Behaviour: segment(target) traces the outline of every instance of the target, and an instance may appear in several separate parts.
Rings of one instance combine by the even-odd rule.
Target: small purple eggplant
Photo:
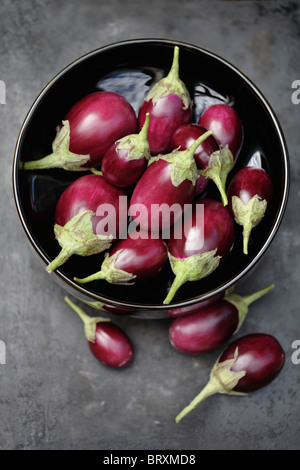
[[[167,230],[182,217],[183,210],[183,206],[192,202],[195,196],[195,188],[198,177],[198,171],[193,155],[198,146],[213,133],[208,131],[202,135],[186,150],[173,150],[169,155],[161,155],[151,158],[147,168],[135,186],[130,202],[129,212],[135,222],[142,229],[147,231],[156,232],[162,230]]]
[[[188,91],[184,83],[179,77],[179,47],[175,46],[174,50],[173,61],[169,74],[157,82],[149,92],[146,97],[139,111],[138,118],[139,128],[141,129],[144,124],[146,114],[150,113],[150,122],[148,132],[148,139],[150,147],[150,151],[152,155],[169,153],[172,149],[172,136],[177,127],[184,123],[190,122],[192,114],[191,107],[191,99]]]
[[[168,304],[171,302],[178,289],[187,281],[197,281],[211,274],[220,265],[220,260],[228,255],[232,248],[235,236],[234,221],[228,209],[221,202],[210,199],[200,199],[194,202],[192,209],[183,222],[182,235],[178,236],[178,228],[172,231],[168,244],[168,254],[171,267],[176,277],[173,282],[166,298],[163,303]]]
[[[249,238],[253,228],[259,224],[264,216],[268,205],[271,202],[273,194],[273,185],[269,174],[262,168],[247,166],[238,171],[234,176],[231,181],[228,188],[228,195],[229,207],[237,223],[243,227],[243,253],[248,255],[248,248]]]
[[[226,192],[226,185],[228,175],[234,166],[243,141],[243,126],[239,116],[234,108],[226,104],[216,104],[210,106],[204,110],[199,119],[198,124],[204,128],[213,131],[213,135],[219,146],[219,150],[213,153],[210,157],[207,167],[200,170],[200,174],[205,177],[213,180],[219,191],[224,205],[228,205],[228,200]]]
[[[52,147],[53,152],[42,159],[23,163],[23,170],[57,168],[61,168],[71,171],[80,171],[100,165],[105,152],[115,141],[128,134],[136,131],[137,123],[136,113],[130,103],[122,96],[113,92],[98,91],[83,97],[71,107],[61,124],[57,129],[57,134],[53,142]]]
[[[139,134],[130,134],[117,141],[109,148],[105,154],[101,164],[101,171],[105,179],[114,186],[121,187],[126,187],[136,182],[140,177],[146,168],[150,157],[150,149],[147,137],[147,132],[149,124],[149,113],[147,113],[145,122]]]
[[[198,310],[204,308],[208,307],[212,304],[213,304],[219,300],[223,299],[225,295],[225,292],[221,292],[214,295],[210,298],[201,302],[183,307],[174,308],[170,308],[167,313],[167,316],[172,319],[179,318],[198,312]]]
[[[227,205],[228,201],[225,189],[227,177],[229,172],[233,168],[234,162],[232,154],[226,146],[220,148],[213,134],[198,147],[194,154],[194,156],[199,173],[196,188],[196,195],[204,190],[211,179],[214,182],[218,189],[224,205]],[[208,130],[198,124],[189,123],[181,125],[174,133],[172,139],[173,148],[187,149],[198,137],[204,134]]]
[[[134,356],[134,349],[131,341],[125,332],[117,325],[111,322],[109,318],[101,317],[91,317],[77,305],[72,302],[68,297],[65,298],[66,303],[76,312],[83,322],[84,326],[84,331],[91,353],[104,365],[117,369],[127,366],[132,360]]]
[[[255,301],[259,299],[273,289],[275,285],[271,284],[265,288],[246,296],[241,296],[231,291],[226,293],[222,300],[218,300],[207,305],[203,305],[199,304],[198,310],[191,314],[177,318],[171,321],[169,329],[169,339],[173,347],[184,354],[198,354],[216,349],[228,340],[231,336],[239,331],[248,313],[249,306]]]
[[[173,149],[187,150],[196,139],[208,131],[208,130],[195,123],[188,123],[182,125],[177,128],[172,137],[172,145]],[[213,136],[211,135],[201,143],[194,153],[194,157],[198,169],[202,170],[207,168],[211,154],[219,150],[219,146]],[[196,185],[196,195],[199,195],[207,186],[210,179],[200,174],[198,177]]]
[[[278,374],[282,370],[285,360],[285,354],[280,344],[277,339],[270,335],[262,333],[255,333],[241,337],[230,344],[224,351],[216,362],[211,371],[210,380],[204,388],[175,418],[176,423],[180,422],[182,418],[198,406],[203,400],[212,395],[218,393],[233,395],[244,395],[250,392],[260,389],[270,383]]]
[[[198,124],[206,129],[211,129],[214,133],[214,137],[220,146],[226,147],[227,144],[229,149],[232,153],[235,161],[237,157],[243,142],[243,126],[240,117],[235,109],[230,105],[223,103],[219,103],[210,106],[203,111],[199,119]]]
[[[205,188],[206,189],[209,182],[209,179],[201,175],[199,175],[196,182],[195,189],[195,196],[199,196],[200,194],[204,192]]]
[[[184,150],[188,149],[199,137],[207,132],[207,129],[197,124],[193,123],[187,123],[189,124],[184,124],[177,128],[172,137],[172,145],[173,149],[177,149]],[[203,169],[207,168],[211,154],[216,151],[219,150],[219,146],[213,135],[211,135],[201,143],[194,153],[194,157],[198,169]]]
[[[64,191],[61,195],[57,203],[55,211],[55,218],[54,233],[57,241],[61,248],[60,252],[45,269],[50,273],[65,263],[72,255],[87,256],[93,255],[104,251],[110,248],[112,241],[118,237],[127,227],[128,218],[127,213],[123,218],[122,214],[127,208],[127,196],[125,191],[121,188],[117,188],[106,181],[103,176],[89,174],[80,177],[73,181]],[[121,201],[126,201],[122,208]],[[106,210],[109,205],[110,210]]]
[[[160,238],[152,238],[147,234],[147,238],[142,238],[137,230],[130,233],[126,239],[120,240],[111,248],[110,252],[106,253],[105,258],[101,266],[101,270],[83,279],[74,278],[77,282],[81,284],[103,279],[112,284],[125,285],[131,285],[146,281],[156,276],[164,267],[168,261],[166,243]]]

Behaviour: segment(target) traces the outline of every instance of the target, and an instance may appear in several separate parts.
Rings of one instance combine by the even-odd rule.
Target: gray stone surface
[[[300,449],[299,397],[300,366],[291,363],[292,342],[300,337],[299,286],[300,249],[299,224],[300,131],[300,105],[294,105],[291,100],[293,80],[300,79],[299,54],[299,3],[294,1],[209,1],[133,0],[87,1],[2,0],[0,6],[0,78],[6,84],[6,104],[0,104],[0,151],[1,161],[0,184],[1,191],[0,204],[1,223],[0,236],[0,340],[6,344],[6,364],[0,364],[0,449],[145,449],[149,450],[238,449]],[[168,326],[167,322],[120,318],[116,322],[124,327],[133,340],[136,352],[135,360],[127,370],[115,371],[102,367],[90,354],[83,333],[81,321],[65,306],[63,290],[51,281],[31,252],[16,215],[11,186],[11,168],[14,149],[20,127],[32,102],[52,77],[72,61],[85,53],[111,42],[138,37],[169,38],[193,43],[217,53],[233,63],[249,76],[263,92],[277,114],[285,134],[291,156],[291,193],[285,217],[277,236],[259,268],[241,288],[240,292],[250,292],[274,281],[276,289],[256,304],[243,327],[242,334],[258,331],[274,334],[280,341],[286,353],[286,364],[280,376],[269,386],[246,397],[212,396],[177,426],[174,421],[175,416],[194,396],[207,381],[210,369],[216,358],[216,351],[197,357],[190,357],[177,353],[168,342]]]

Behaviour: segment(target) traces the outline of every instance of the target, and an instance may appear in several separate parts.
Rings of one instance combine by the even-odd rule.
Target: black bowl
[[[64,188],[80,174],[63,170],[22,171],[19,163],[40,158],[50,153],[56,129],[71,106],[82,97],[94,91],[105,90],[115,91],[126,97],[137,113],[149,87],[169,71],[175,45],[180,46],[180,76],[187,86],[194,103],[193,121],[196,122],[203,109],[210,104],[222,102],[233,104],[238,112],[244,125],[244,143],[232,173],[250,163],[265,168],[269,173],[276,189],[274,199],[263,220],[253,231],[250,242],[248,256],[242,255],[242,237],[241,228],[237,226],[236,242],[230,255],[214,273],[200,281],[187,283],[181,287],[170,306],[162,304],[174,276],[168,267],[152,281],[138,286],[116,286],[101,280],[82,287],[72,280],[74,276],[83,277],[99,269],[102,255],[96,255],[86,258],[75,256],[50,276],[57,281],[71,294],[94,307],[117,313],[164,318],[170,308],[182,308],[210,299],[233,286],[254,268],[261,259],[274,238],[282,220],[287,202],[289,187],[289,162],[287,146],[279,122],[270,105],[254,84],[240,71],[225,59],[194,45],[163,39],[139,39],[115,43],[93,51],[78,59],[59,73],[42,91],[30,109],[21,129],[15,151],[13,167],[13,189],[18,215],[30,243],[40,258],[44,267],[59,253],[59,247],[53,232],[55,205]],[[207,190],[207,197],[220,198],[211,182]]]

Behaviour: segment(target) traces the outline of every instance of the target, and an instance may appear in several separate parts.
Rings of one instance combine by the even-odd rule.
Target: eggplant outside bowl
[[[17,214],[30,245],[41,263],[41,268],[69,294],[92,307],[114,314],[134,316],[144,318],[167,318],[169,311],[176,309],[190,309],[200,303],[222,296],[226,290],[232,288],[256,268],[274,239],[282,221],[287,203],[289,190],[289,159],[287,145],[279,122],[271,106],[256,86],[243,72],[226,60],[212,52],[192,44],[165,39],[136,39],[111,44],[85,54],[62,70],[41,92],[28,112],[20,131],[16,145],[13,163],[13,190]],[[260,224],[254,228],[250,238],[248,256],[242,253],[242,228],[236,224],[236,240],[228,257],[208,276],[199,281],[187,282],[180,288],[169,305],[163,303],[175,276],[168,264],[153,280],[130,286],[112,284],[104,280],[79,285],[73,277],[82,278],[99,270],[104,253],[84,257],[75,255],[49,275],[45,267],[58,255],[60,248],[54,234],[54,215],[57,202],[64,189],[76,179],[91,172],[67,171],[63,169],[31,170],[25,171],[21,167],[24,162],[39,159],[51,153],[56,130],[71,107],[83,97],[97,91],[112,91],[125,97],[138,116],[138,111],[149,89],[170,70],[175,45],[179,47],[179,75],[189,91],[193,105],[192,122],[197,122],[203,110],[212,104],[225,103],[233,105],[241,118],[244,130],[243,144],[234,167],[228,177],[228,182],[238,170],[248,165],[253,165],[267,170],[276,189],[272,202]],[[205,197],[220,200],[215,185],[210,181],[205,191]]]

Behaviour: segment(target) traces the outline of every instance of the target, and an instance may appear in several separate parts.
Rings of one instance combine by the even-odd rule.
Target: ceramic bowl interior
[[[116,43],[88,53],[67,67],[52,80],[39,95],[29,111],[21,129],[16,147],[13,168],[13,187],[17,211],[27,237],[45,267],[60,251],[53,232],[55,205],[61,193],[79,174],[62,170],[24,171],[20,170],[20,162],[40,158],[50,153],[56,129],[72,105],[82,97],[90,93],[101,90],[114,91],[124,96],[131,104],[137,113],[146,93],[152,85],[169,72],[175,44],[180,47],[180,76],[187,86],[193,101],[193,123],[197,121],[204,108],[211,104],[223,102],[233,104],[240,116],[244,126],[244,142],[236,164],[227,180],[239,169],[250,163],[265,168],[269,173],[276,189],[273,201],[260,225],[254,229],[250,240],[248,257],[242,254],[242,230],[236,225],[236,242],[230,255],[214,273],[200,281],[187,283],[180,288],[172,303],[175,308],[205,300],[235,284],[255,266],[272,242],[281,222],[287,201],[289,184],[289,166],[287,146],[279,123],[271,107],[257,87],[239,70],[221,57],[194,45],[167,40],[144,39]],[[114,306],[125,307],[135,311],[150,310],[160,311],[171,308],[162,304],[174,277],[169,266],[153,280],[139,286],[115,286],[102,280],[81,286],[72,280],[74,276],[83,277],[99,269],[104,255],[100,254],[85,258],[74,256],[51,276],[61,283],[69,291],[84,299]],[[212,181],[208,186],[205,196],[220,199]]]

